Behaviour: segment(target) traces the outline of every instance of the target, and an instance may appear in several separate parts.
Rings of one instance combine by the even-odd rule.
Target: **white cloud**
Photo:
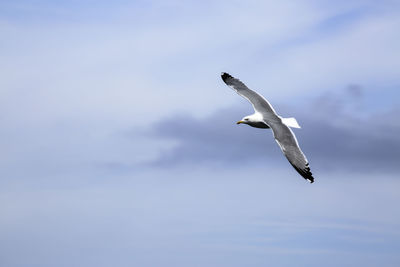
[[[399,78],[400,60],[397,48],[400,44],[400,39],[395,33],[400,24],[397,14],[388,16],[369,16],[354,24],[333,35],[325,35],[311,42],[293,47],[275,57],[276,61],[267,66],[264,71],[270,74],[265,82],[272,88],[280,88],[280,93],[292,93],[294,87],[303,92],[311,90],[326,90],[326,88],[341,88],[350,83],[360,83],[372,90],[380,90],[381,86],[387,86],[392,84]],[[284,72],[288,79],[281,79]],[[379,84],[379,88],[369,88]]]
[[[124,121],[129,120],[133,114],[146,115],[154,120],[158,114],[183,109],[192,109],[199,114],[215,108],[228,101],[225,92],[218,90],[219,72],[225,70],[251,72],[249,61],[263,55],[255,55],[253,51],[265,46],[273,45],[303,34],[326,18],[342,11],[343,7],[324,9],[302,3],[279,3],[272,2],[260,3],[221,2],[213,5],[211,9],[201,5],[172,5],[176,13],[166,14],[162,8],[126,7],[135,14],[142,11],[140,18],[130,17],[120,8],[111,9],[110,13],[114,15],[121,13],[123,18],[103,21],[94,19],[86,21],[70,22],[63,20],[52,23],[43,23],[37,22],[30,25],[29,21],[15,22],[11,19],[2,23],[2,27],[4,41],[1,88],[7,98],[3,98],[5,104],[16,99],[26,108],[35,109],[35,120],[60,116],[88,116],[92,118],[100,115]],[[280,79],[288,74],[278,62],[266,62],[267,66],[281,71],[272,75]],[[148,20],[144,14],[148,14],[153,17],[152,21]],[[302,70],[292,66],[293,72]],[[288,61],[287,66],[297,65]],[[247,65],[246,70],[240,65]],[[12,110],[14,106],[7,106]]]

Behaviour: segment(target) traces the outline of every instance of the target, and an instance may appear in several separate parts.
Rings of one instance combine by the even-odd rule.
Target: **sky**
[[[396,1],[312,1],[122,1],[14,1],[2,0],[0,6],[0,265],[10,267],[41,266],[175,266],[278,266],[399,266],[400,262],[400,173],[397,168],[400,161],[400,3]],[[282,117],[296,117],[302,129],[293,129],[308,160],[316,182],[311,185],[300,177],[283,156],[269,130],[236,125],[236,121],[253,112],[251,105],[226,86],[220,78],[220,72],[228,72],[265,96]]]

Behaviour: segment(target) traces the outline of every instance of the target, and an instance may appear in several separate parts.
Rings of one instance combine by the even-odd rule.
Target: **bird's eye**
[[[246,118],[244,119],[247,121],[250,119]]]

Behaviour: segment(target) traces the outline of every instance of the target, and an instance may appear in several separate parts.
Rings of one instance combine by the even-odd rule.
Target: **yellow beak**
[[[236,124],[240,124],[245,122],[241,120],[236,123]]]

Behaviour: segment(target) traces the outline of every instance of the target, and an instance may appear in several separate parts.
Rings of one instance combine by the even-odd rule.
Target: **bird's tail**
[[[282,118],[282,123],[283,123],[289,127],[296,128],[301,128],[296,119],[292,117],[293,118]]]

